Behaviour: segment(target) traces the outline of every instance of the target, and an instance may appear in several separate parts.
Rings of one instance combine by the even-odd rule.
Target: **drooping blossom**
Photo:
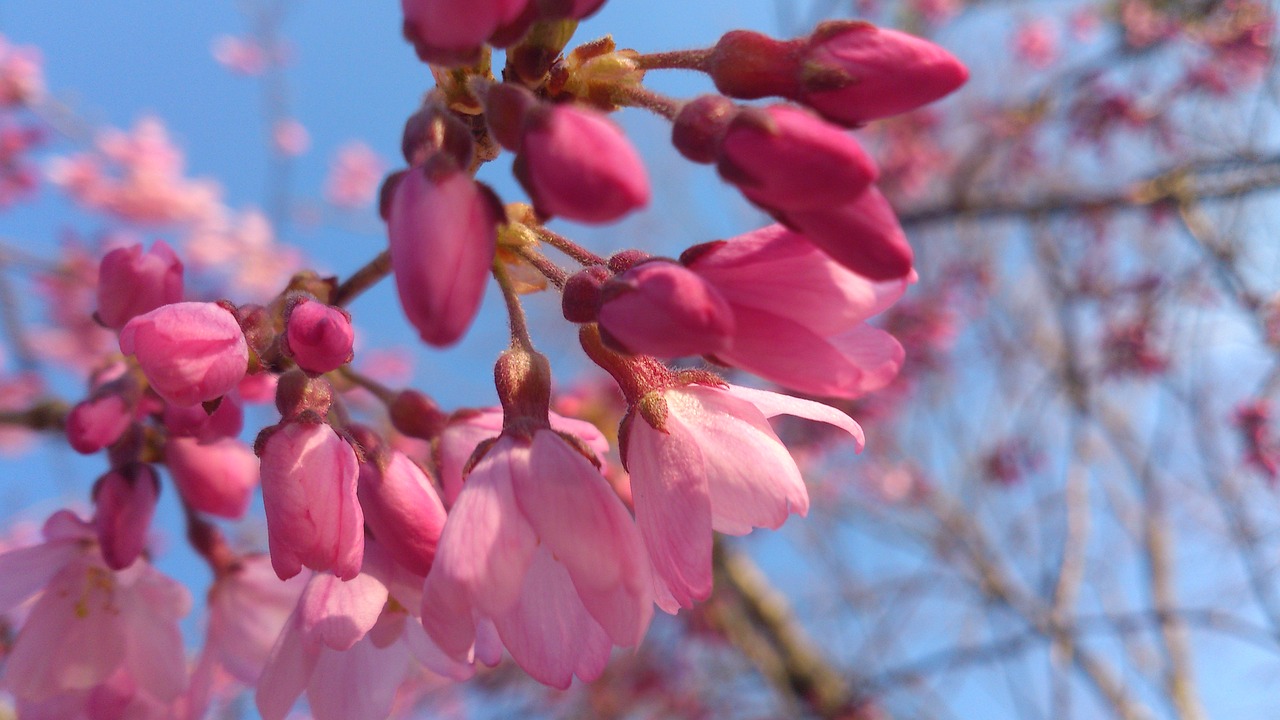
[[[160,574],[148,562],[140,561],[117,573],[104,565],[92,526],[66,510],[51,515],[43,530],[45,543],[0,553],[0,612],[7,612],[38,593],[5,662],[3,687],[16,697],[23,717],[95,717],[110,707],[114,717],[133,717],[160,720],[184,689],[187,679],[182,638],[178,623],[191,607],[190,596],[182,585]]]
[[[504,213],[490,192],[461,170],[447,170],[429,175],[421,168],[413,168],[404,175],[396,188],[388,222],[391,258],[398,294],[406,316],[427,343],[438,346],[453,345],[466,332],[479,308],[496,248],[496,228]]]
[[[264,720],[283,720],[299,696],[305,691],[312,714],[317,720],[381,720],[389,715],[398,689],[408,680],[423,673],[422,666],[437,674],[462,681],[472,674],[471,664],[453,662],[436,649],[409,608],[418,607],[423,578],[395,565],[374,541],[367,545],[366,565],[358,575],[344,582],[328,574],[316,574],[311,578],[266,661],[257,686],[256,705]]]
[[[72,448],[81,454],[93,454],[116,442],[134,421],[135,411],[131,401],[123,394],[106,390],[78,403],[71,409],[66,418],[66,437]]]
[[[911,272],[915,255],[907,240],[893,208],[876,187],[872,186],[856,197],[836,205],[804,210],[774,210],[773,214],[779,221],[803,235],[840,264],[871,280],[886,281],[905,277]]]
[[[132,463],[123,467],[113,469],[99,479],[95,485],[93,495],[95,505],[94,524],[105,565],[114,570],[122,570],[133,564],[145,548],[159,492],[159,481],[152,466],[141,463]]]
[[[500,436],[471,471],[449,515],[423,595],[422,619],[428,633],[445,654],[459,663],[478,658],[489,663],[483,640],[494,631],[518,665],[540,682],[558,688],[568,688],[574,675],[589,681],[601,674],[613,645],[632,647],[642,638],[652,614],[653,592],[647,558],[629,513],[590,461],[554,431],[542,428],[528,438],[507,434]]]
[[[367,525],[389,555],[399,564],[411,571],[425,577],[430,569],[446,517],[445,509],[428,476],[403,453],[397,451],[369,452],[369,456],[360,466],[358,497]]]
[[[162,241],[157,241],[145,254],[139,244],[114,249],[104,256],[100,265],[97,289],[97,318],[107,327],[118,330],[133,317],[182,300],[183,290],[183,265],[171,248]]]
[[[294,421],[267,430],[265,436],[259,439],[260,473],[272,565],[279,577],[287,579],[298,574],[304,565],[314,570],[329,571],[345,581],[359,574],[364,549],[363,514],[357,498],[358,459],[350,444],[325,423]]]
[[[370,205],[376,197],[378,186],[385,172],[385,163],[368,145],[359,141],[352,141],[339,148],[330,164],[329,174],[325,184],[324,197],[330,203],[340,208],[357,209]]]
[[[120,348],[125,355],[135,355],[153,390],[168,402],[182,407],[218,398],[234,389],[245,375],[248,362],[248,349],[243,333],[232,312],[214,303],[185,302],[167,305],[130,320],[120,332]]]
[[[659,423],[642,412],[629,420],[624,439],[624,456],[630,475],[636,521],[654,566],[658,605],[670,613],[708,597],[712,588],[712,531],[742,536],[757,527],[778,528],[791,513],[806,515],[810,501],[797,464],[767,421],[772,416],[787,414],[831,424],[847,432],[862,449],[862,429],[846,415],[825,405],[780,394],[734,386],[689,385],[657,391],[648,402],[658,401],[665,410]]]
[[[566,104],[536,108],[525,120],[520,152],[516,158],[514,172],[533,201],[535,209],[543,216],[556,216],[587,223],[607,223],[646,205],[650,199],[649,180],[643,162],[620,128],[601,113],[585,108]]]

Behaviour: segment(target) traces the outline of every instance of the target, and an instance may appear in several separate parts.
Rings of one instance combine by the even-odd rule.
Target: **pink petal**
[[[78,555],[82,552],[75,542],[58,541],[38,544],[13,550],[0,554],[0,578],[5,579],[0,584],[0,613],[8,612],[48,585],[53,577]]]
[[[311,677],[307,690],[308,703],[315,720],[382,720],[390,715],[396,691],[406,676],[410,658],[407,648],[398,642],[385,649],[377,649],[369,638],[365,638],[346,651],[322,650]]]
[[[302,631],[312,640],[316,640],[335,650],[346,650],[358,642],[376,623],[387,600],[387,589],[384,584],[365,572],[348,581],[343,581],[333,575],[317,573],[304,591],[299,604]]]
[[[296,610],[287,622],[270,655],[260,677],[255,696],[256,706],[264,720],[283,720],[289,713],[298,697],[307,686],[316,664],[322,647],[320,643],[307,641],[302,630],[300,610]]]
[[[768,418],[784,414],[829,424],[846,431],[855,439],[859,452],[866,442],[861,427],[843,412],[824,404],[788,395],[734,385],[730,385],[727,392],[736,397],[748,401]]]

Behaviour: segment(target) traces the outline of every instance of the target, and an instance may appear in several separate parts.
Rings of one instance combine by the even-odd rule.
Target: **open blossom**
[[[469,678],[473,671],[470,664],[453,662],[434,647],[410,609],[418,606],[423,578],[397,566],[372,540],[367,547],[367,563],[359,574],[345,582],[326,574],[313,575],[274,645],[262,671],[255,699],[264,720],[284,720],[299,695],[305,691],[311,711],[316,720],[381,720],[390,714],[397,690],[408,680],[422,673],[421,665],[438,674],[458,680]]]
[[[828,423],[847,431],[861,448],[863,441],[862,429],[844,414],[825,405],[780,394],[733,386],[721,387],[691,385],[658,391],[657,397],[667,412],[657,428],[641,412],[630,420],[624,440],[636,520],[652,561],[658,584],[657,603],[671,613],[708,597],[712,588],[712,531],[735,535],[748,534],[754,527],[778,528],[791,513],[807,514],[810,499],[795,461],[770,426],[766,418],[786,414]]]
[[[461,663],[482,655],[482,639],[493,630],[519,666],[542,683],[559,688],[568,688],[574,675],[585,680],[595,679],[603,670],[613,645],[628,647],[639,643],[651,619],[653,598],[647,558],[630,515],[595,467],[569,443],[550,429],[542,429],[528,439],[503,434],[472,469],[447,521],[423,595],[422,620],[429,635],[446,655]]]
[[[92,527],[68,511],[58,511],[44,525],[45,543],[0,553],[0,612],[7,612],[39,593],[5,662],[3,686],[17,698],[24,717],[97,717],[103,707],[115,707],[116,717],[163,718],[186,685],[186,664],[178,621],[189,611],[192,600],[183,586],[157,572],[148,562],[137,562],[121,573],[110,570],[103,562]]]
[[[260,440],[261,480],[272,564],[280,578],[287,579],[298,574],[304,566],[317,570],[329,570],[342,579],[350,579],[359,572],[364,549],[363,514],[357,499],[358,460],[351,445],[326,424],[318,422],[287,422],[271,430]]]
[[[432,345],[447,346],[457,342],[467,330],[479,308],[496,248],[496,228],[504,213],[493,195],[464,172],[457,170],[428,174],[419,166],[404,174],[395,191],[388,221],[391,260],[398,294],[407,319],[417,328],[422,339]]]
[[[218,398],[234,389],[246,374],[248,363],[248,347],[238,322],[230,310],[213,303],[186,302],[167,305],[130,320],[120,332],[120,349],[125,355],[135,355],[153,390],[168,402],[181,406],[188,406]]]
[[[590,223],[610,222],[648,204],[650,197],[648,177],[643,162],[620,128],[605,116],[596,111],[571,105],[557,105],[535,109],[526,119],[519,153],[516,160],[515,173],[532,199],[539,214]]]

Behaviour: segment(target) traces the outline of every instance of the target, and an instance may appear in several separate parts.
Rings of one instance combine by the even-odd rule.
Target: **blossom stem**
[[[62,431],[65,425],[66,416],[69,410],[67,404],[60,400],[50,399],[38,403],[24,410],[8,411],[0,412],[0,426],[19,426],[33,430]]]
[[[713,47],[704,49],[673,51],[644,54],[635,57],[634,60],[641,70],[669,69],[682,69],[706,72],[709,60],[714,51]]]
[[[522,247],[517,247],[513,249],[518,254],[559,289],[563,289],[567,279],[568,273],[540,253],[530,248]]]
[[[348,304],[365,291],[390,274],[392,268],[390,251],[383,251],[372,260],[339,285],[334,292],[331,298],[331,305],[342,307]]]
[[[344,379],[368,391],[384,404],[390,406],[398,393],[346,365],[337,370],[338,375]]]
[[[505,266],[501,260],[495,259],[492,268],[492,273],[502,292],[509,316],[512,347],[518,347],[530,353],[535,352],[529,331],[525,314],[514,286]]]
[[[234,569],[239,559],[227,544],[220,530],[211,523],[199,516],[197,512],[183,501],[182,505],[186,519],[186,532],[188,541],[196,551],[210,566],[216,576],[221,576]]]
[[[593,253],[569,239],[552,231],[541,225],[527,225],[533,230],[540,240],[555,248],[584,266],[597,265],[606,265],[606,260],[600,256]]]
[[[619,86],[614,89],[612,99],[616,104],[646,109],[669,120],[674,120],[678,113],[683,103],[675,99],[640,86]]]

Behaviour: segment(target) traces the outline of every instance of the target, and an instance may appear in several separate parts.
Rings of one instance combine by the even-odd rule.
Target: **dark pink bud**
[[[926,40],[893,30],[876,27],[864,22],[848,21],[830,21],[818,25],[801,54],[800,93],[786,96],[808,105],[831,121],[851,126],[906,112],[939,99],[959,88],[968,78],[968,69],[946,50]]]
[[[272,565],[281,580],[298,575],[304,565],[318,571],[330,571],[344,581],[358,575],[362,564],[364,543],[363,514],[357,499],[358,460],[352,446],[325,423],[287,422],[272,429],[259,441],[261,481]]]
[[[614,275],[608,268],[601,266],[590,266],[569,277],[566,281],[562,293],[562,313],[569,322],[582,323],[595,322],[599,310],[601,298],[601,286]]]
[[[770,96],[793,97],[799,90],[798,77],[800,68],[798,54],[804,40],[780,41],[754,31],[736,30],[725,34],[716,44],[708,61],[707,70],[719,91],[733,98],[752,99]]]
[[[528,0],[401,0],[404,22],[403,31],[406,38],[413,44],[420,59],[433,64],[458,65],[472,61],[479,56],[481,46],[500,29],[518,20],[528,5]]]
[[[220,438],[237,436],[243,427],[243,409],[239,399],[233,394],[225,395],[211,414],[202,406],[198,405],[183,407],[168,405],[164,407],[163,420],[165,428],[171,437],[192,437],[202,441],[209,441]]]
[[[259,479],[259,463],[251,448],[238,440],[226,437],[205,442],[189,437],[171,437],[165,444],[164,457],[175,485],[186,503],[197,511],[230,519],[238,519],[244,515]]]
[[[183,289],[183,265],[171,249],[162,241],[157,241],[148,252],[144,253],[141,245],[115,249],[104,256],[99,269],[98,300],[97,318],[107,327],[118,329],[134,317],[181,300]]]
[[[853,137],[804,110],[784,105],[775,105],[760,109],[747,109],[737,114],[724,136],[718,161],[719,172],[727,180],[737,185],[748,199],[766,208],[788,210],[813,209],[835,205],[855,198],[877,179],[878,171],[874,163]]]
[[[398,563],[418,575],[426,576],[434,559],[436,548],[446,517],[445,509],[428,476],[404,454],[394,451],[383,457],[360,465],[358,497],[366,522],[376,538]]]
[[[134,409],[131,403],[121,394],[113,392],[104,392],[79,403],[69,412],[66,421],[66,434],[69,444],[78,452],[85,454],[94,453],[116,442],[134,420]]]
[[[622,273],[643,262],[650,260],[653,256],[639,249],[627,249],[618,252],[610,256],[607,261],[607,267],[615,273]]]
[[[539,102],[535,95],[525,87],[511,83],[501,83],[490,86],[485,99],[485,117],[493,138],[505,148],[517,153],[521,146],[524,123],[530,111],[537,107]]]
[[[438,436],[447,422],[447,417],[434,401],[423,393],[411,389],[400,392],[394,399],[388,408],[390,419],[395,429],[406,436],[426,440],[430,440]]]
[[[515,168],[517,177],[530,196],[538,213],[547,217],[556,216],[587,223],[603,223],[612,221],[647,204],[650,198],[649,182],[643,163],[621,130],[609,119],[597,111],[570,105],[558,105],[533,114],[527,122]]]
[[[721,143],[731,121],[740,109],[733,102],[721,95],[709,94],[698,97],[684,104],[673,121],[672,142],[676,149],[690,161],[706,164],[716,162]]]
[[[437,102],[429,101],[406,121],[402,137],[402,154],[411,166],[423,165],[431,155],[440,152],[446,153],[459,167],[468,167],[471,163],[474,143],[470,129],[452,112]]]
[[[694,273],[673,262],[653,261],[638,265],[605,285],[599,317],[600,327],[607,333],[606,338],[629,353],[669,357],[709,354],[721,351],[728,346],[735,327],[733,312],[720,293]]]
[[[167,305],[132,319],[121,330],[119,340],[122,353],[136,357],[153,390],[169,403],[186,406],[218,398],[236,387],[247,371],[248,349],[244,335],[234,315],[225,308],[215,303],[186,302]]]
[[[308,298],[300,298],[291,308],[287,316],[284,348],[302,370],[314,375],[318,375],[335,370],[351,360],[353,356],[354,331],[351,324],[350,315],[343,310]]]
[[[541,18],[551,19],[570,18],[579,20],[588,17],[596,12],[604,4],[605,0],[534,0]]]
[[[100,478],[94,488],[95,515],[94,520],[104,560],[111,569],[120,570],[132,564],[144,549],[160,487],[154,471],[149,465],[132,464],[122,468],[113,470]]]
[[[396,190],[388,223],[392,264],[399,297],[406,316],[426,343],[444,347],[457,342],[467,330],[479,308],[496,248],[496,227],[505,215],[495,196],[464,172],[453,170],[433,173],[431,177],[421,169],[414,169],[404,176]]]
[[[801,234],[843,266],[873,281],[882,281],[905,277],[912,269],[913,253],[892,208],[878,189],[872,186],[856,199],[831,208],[781,213],[777,213],[780,220]]]

